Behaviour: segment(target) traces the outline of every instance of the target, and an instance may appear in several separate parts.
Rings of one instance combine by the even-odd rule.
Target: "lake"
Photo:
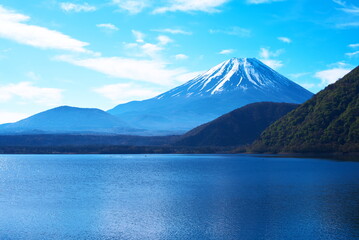
[[[350,240],[359,238],[359,162],[344,162],[321,159],[300,158],[254,155],[0,155],[0,240],[27,239],[158,239],[273,239],[277,240],[298,239],[336,239]]]

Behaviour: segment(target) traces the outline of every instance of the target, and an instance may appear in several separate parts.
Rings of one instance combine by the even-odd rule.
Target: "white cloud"
[[[37,74],[31,71],[29,72],[28,73],[27,71],[26,76],[32,80],[35,80],[36,81],[41,79],[41,77]]]
[[[153,58],[159,58],[159,52],[163,50],[163,48],[158,45],[150,43],[144,43],[143,45],[139,46],[140,52],[139,51],[139,56],[147,56]]]
[[[270,53],[269,49],[263,48],[261,48],[260,51],[259,55],[261,56],[259,57],[265,58],[269,58],[270,57]]]
[[[13,11],[6,9],[0,5],[0,37],[12,40],[22,44],[28,45],[39,48],[46,49],[55,49],[71,51],[75,52],[88,53],[93,53],[84,47],[90,44],[71,38],[71,37],[57,31],[47,29],[47,28],[37,26],[23,23],[30,20],[30,17],[22,14],[19,14]]]
[[[301,86],[307,89],[312,89],[313,87],[313,90],[316,86],[316,84],[312,83],[299,83]]]
[[[113,24],[109,23],[106,23],[102,24],[97,24],[96,26],[100,28],[109,29],[107,30],[117,31],[119,30],[118,27],[117,27]]]
[[[190,35],[192,34],[192,32],[188,32],[180,29],[173,29],[168,28],[164,29],[155,29],[151,31],[160,32],[173,34],[177,34]]]
[[[221,51],[220,50],[219,54],[225,55],[233,53],[235,51],[232,49],[225,49]]]
[[[252,4],[257,4],[270,3],[275,2],[286,1],[284,0],[247,0],[247,3]]]
[[[261,57],[260,61],[261,61],[268,66],[276,70],[277,69],[283,66],[283,65],[282,61],[278,60],[272,59],[272,57],[277,57],[285,51],[282,49],[281,49],[274,51],[270,51],[270,49],[268,48],[261,48],[259,53],[260,59]]]
[[[347,56],[351,57],[355,56],[359,54],[359,51],[354,51],[356,52],[346,53]]]
[[[187,70],[182,68],[169,69],[167,63],[160,60],[142,60],[125,58],[117,57],[106,57],[83,58],[81,59],[66,55],[64,55],[55,57],[56,60],[67,62],[74,65],[80,66],[100,72],[113,77],[144,82],[148,82],[166,86],[173,86],[176,81],[178,76],[187,73]]]
[[[159,53],[164,50],[164,48],[168,43],[173,42],[173,40],[167,36],[161,35],[157,37],[158,42],[154,44],[155,43],[148,43],[144,41],[144,34],[140,32],[133,30],[132,31],[136,39],[136,43],[124,43],[124,45],[126,49],[131,51],[128,55],[139,57],[145,57],[156,58],[156,59],[160,57]]]
[[[357,44],[349,44],[348,47],[353,48],[358,48],[359,47],[359,43],[355,43]]]
[[[132,34],[133,34],[136,40],[136,42],[141,43],[143,43],[144,42],[145,34],[144,34],[141,32],[134,30],[132,30]]]
[[[347,23],[341,23],[336,25],[336,27],[341,28],[346,28],[355,27],[359,27],[359,22],[349,22]]]
[[[288,75],[292,78],[299,78],[310,74],[310,72],[304,72],[302,73],[289,74],[291,75]]]
[[[130,83],[120,83],[116,84],[106,85],[92,90],[95,92],[100,94],[116,103],[124,103],[129,101],[138,100],[142,100],[154,97],[160,94],[161,92],[154,90]]]
[[[350,64],[348,64],[342,61],[338,62],[332,64],[327,65],[330,67],[336,68],[334,67],[343,68],[350,67]]]
[[[341,8],[341,10],[347,13],[354,14],[358,14],[359,12],[359,7],[353,6],[355,5],[348,6],[344,3],[344,5],[341,5],[345,7],[343,8]]]
[[[112,4],[116,5],[117,6],[122,10],[128,11],[131,14],[136,14],[141,12],[144,8],[148,7],[148,1],[146,0],[112,0]]]
[[[198,71],[194,72],[191,72],[182,74],[176,77],[176,81],[179,83],[184,83],[189,81],[193,79],[199,75],[204,73],[206,71]]]
[[[218,8],[228,2],[230,1],[228,0],[196,0],[198,1],[190,0],[173,0],[169,1],[171,2],[169,6],[168,6],[157,8],[152,12],[155,13],[161,13],[170,12],[181,11],[186,12],[199,11],[212,13],[215,12],[219,12]]]
[[[314,76],[317,78],[319,78],[321,81],[321,86],[326,86],[329,84],[335,83],[337,80],[341,78],[345,75],[351,71],[351,69],[344,68],[338,67],[340,68],[336,67],[338,68],[334,68],[322,71],[317,72]]]
[[[293,41],[289,38],[285,37],[278,37],[278,41],[279,40],[285,43],[290,43]]]
[[[282,61],[278,60],[270,59],[260,59],[260,61],[261,61],[265,64],[273,69],[275,69],[275,70],[283,66],[283,65]]]
[[[175,54],[175,59],[178,60],[183,60],[188,59],[188,56],[184,54],[177,54],[176,56]]]
[[[283,53],[284,51],[285,50],[281,49],[274,51],[270,51],[270,49],[268,48],[261,48],[260,51],[260,57],[265,58],[265,59],[273,57],[277,57]]]
[[[333,2],[342,6],[345,6],[346,4],[346,2],[341,0],[333,0]]]
[[[173,42],[173,40],[167,36],[161,35],[157,38],[158,40],[160,45],[166,45],[171,42]]]
[[[92,6],[87,3],[81,4],[77,4],[69,2],[63,2],[59,4],[61,8],[62,9],[67,12],[88,12],[95,11],[98,9],[94,6]]]
[[[62,99],[62,94],[63,90],[54,88],[43,88],[35,86],[30,82],[20,82],[20,83],[4,85],[0,86],[0,102],[7,102],[11,100],[16,99],[23,101],[31,102],[48,106],[52,106],[56,105],[60,103]]]
[[[0,111],[0,124],[9,123],[17,122],[18,121],[30,116],[29,114],[20,113],[16,112]]]
[[[237,27],[239,26],[235,26],[225,29],[211,29],[208,31],[212,34],[219,33],[236,36],[241,37],[250,37],[251,35],[251,30],[245,28]]]
[[[355,51],[355,52],[346,53],[347,56],[351,57],[355,56],[359,54],[359,51]],[[348,47],[353,48],[358,48],[359,47],[359,43],[355,43],[357,44],[349,44]]]
[[[350,18],[346,18],[352,22],[340,23],[335,26],[339,28],[357,27],[359,26],[359,22],[358,19],[357,19],[353,21],[354,18],[359,15],[359,7],[356,6],[352,4],[348,4],[346,1],[338,0],[334,0],[332,1],[342,7],[338,9],[348,14]]]

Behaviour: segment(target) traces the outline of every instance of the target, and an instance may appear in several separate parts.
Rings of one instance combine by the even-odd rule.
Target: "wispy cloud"
[[[52,106],[56,105],[60,103],[62,99],[62,94],[63,90],[55,88],[44,88],[35,86],[30,82],[21,82],[17,83],[13,83],[5,85],[0,85],[0,102],[6,102],[16,100],[25,101],[44,105],[48,106]]]
[[[345,12],[355,14],[359,14],[359,7],[357,7],[353,6],[352,8],[349,8],[341,9]]]
[[[267,59],[273,57],[277,57],[283,53],[284,51],[285,50],[281,49],[275,51],[271,51],[270,48],[261,48],[259,54],[261,58],[263,58]]]
[[[157,37],[158,40],[160,45],[166,45],[171,42],[173,42],[173,40],[167,36],[163,35],[161,35]]]
[[[226,49],[222,50],[218,53],[224,55],[230,54],[234,52],[234,49]]]
[[[130,55],[132,57],[149,57],[153,59],[158,59],[160,56],[160,52],[164,50],[164,47],[158,43],[157,44],[149,43],[124,43],[125,50],[127,51],[128,55]]]
[[[277,51],[272,51],[268,48],[261,48],[259,53],[260,59],[261,61],[270,67],[274,69],[277,69],[283,66],[283,64],[281,60],[272,59],[274,58],[272,57],[277,57],[285,51],[283,49],[275,50]]]
[[[40,75],[37,74],[37,73],[30,71],[31,72],[27,72],[26,75],[29,79],[36,81],[41,79]]]
[[[175,83],[177,76],[181,75],[187,72],[187,70],[182,68],[169,69],[167,63],[159,60],[146,60],[136,59],[117,57],[104,57],[82,58],[77,58],[73,56],[66,55],[56,56],[55,60],[63,61],[75,65],[91,69],[95,71],[100,72],[112,77],[120,78],[124,79],[144,82],[148,82],[160,85],[171,86]]]
[[[345,22],[342,21],[341,23],[337,23],[336,26],[338,28],[344,28],[355,27],[359,27],[359,18],[358,20],[359,12],[359,7],[357,6],[342,0],[334,0],[332,1],[341,7],[337,9],[339,10],[346,13],[348,17],[347,17]]]
[[[352,14],[359,14],[359,7],[358,7],[354,5],[346,3],[348,2],[342,1],[334,0],[332,1],[336,3],[341,6],[343,7],[339,9],[342,10],[344,12]]]
[[[247,0],[247,3],[250,4],[257,4],[270,3],[275,2],[286,1],[284,0]]]
[[[244,28],[236,26],[225,29],[211,29],[208,31],[212,34],[216,34],[217,33],[231,35],[241,37],[250,37],[251,35],[251,30]]]
[[[289,77],[294,78],[298,78],[309,75],[311,73],[309,72],[304,72],[302,73],[297,73],[289,74]]]
[[[156,8],[153,12],[154,14],[158,13],[173,12],[177,11],[188,12],[199,11],[211,13],[218,12],[220,11],[219,8],[220,7],[226,3],[230,1],[228,0],[198,0],[196,1],[192,0],[172,0],[168,6]]]
[[[142,43],[144,42],[145,34],[141,32],[136,30],[132,30],[132,33],[136,39],[136,42]]]
[[[352,57],[358,55],[359,55],[359,51],[356,51],[352,52],[346,53],[347,56]],[[359,43],[355,43],[357,44],[349,44],[348,47],[351,48],[355,48],[353,49],[359,48]]]
[[[273,59],[260,59],[262,62],[273,69],[276,69],[274,70],[281,68],[283,65],[282,61]]]
[[[176,56],[175,54],[175,59],[178,60],[183,60],[188,59],[188,56],[184,54],[177,54]]]
[[[285,37],[278,37],[278,41],[279,40],[285,43],[290,43],[293,41],[289,38]]]
[[[144,9],[149,6],[149,1],[147,0],[112,0],[112,4],[116,5],[120,10],[126,11],[130,13],[131,14],[137,14],[141,12]]]
[[[336,27],[339,28],[346,28],[355,27],[359,27],[359,21],[355,22],[340,23],[336,24]]]
[[[92,6],[87,3],[79,4],[77,4],[69,2],[61,2],[60,5],[61,9],[67,12],[90,12],[95,11],[98,9],[94,6]]]
[[[346,53],[347,56],[352,57],[358,55],[359,55],[359,51],[355,51],[355,52]]]
[[[179,29],[175,29],[168,28],[164,29],[155,29],[151,31],[160,32],[173,34],[177,34],[190,35],[193,33],[191,32],[186,31]]]
[[[353,48],[358,48],[359,47],[359,43],[355,43],[357,44],[349,44],[348,47]]]
[[[116,84],[112,84],[93,89],[94,92],[98,93],[106,98],[111,100],[116,103],[124,103],[129,101],[138,100],[142,100],[154,97],[160,94],[161,92],[141,86],[136,84],[130,83],[120,83]]]
[[[316,88],[316,84],[312,83],[298,83],[298,84],[307,89],[315,89]]]
[[[188,81],[193,79],[199,75],[204,73],[206,71],[197,71],[193,72],[188,72],[180,75],[176,77],[176,81],[179,83],[184,83]]]
[[[321,80],[320,86],[323,87],[336,82],[337,80],[341,78],[345,75],[351,71],[351,69],[341,67],[337,67],[333,68],[316,72],[314,76],[319,79]]]
[[[346,5],[346,2],[342,0],[333,0],[333,2],[339,5],[344,6]]]
[[[39,48],[46,49],[54,49],[85,53],[94,53],[84,48],[90,44],[80,41],[62,33],[57,31],[52,30],[42,27],[34,25],[27,24],[26,22],[30,20],[30,17],[25,15],[14,12],[5,8],[0,5],[0,37],[15,41],[22,44],[28,45]]]
[[[113,24],[109,23],[105,23],[103,24],[97,24],[96,26],[100,28],[102,28],[113,31],[117,31],[119,30],[118,27]]]
[[[128,56],[129,55],[136,57],[149,57],[153,59],[157,59],[161,57],[159,53],[164,50],[166,45],[174,41],[174,40],[167,36],[163,35],[159,35],[157,38],[158,42],[156,43],[151,43],[147,42],[144,40],[145,34],[142,34],[144,33],[138,31],[132,30],[132,32],[135,38],[136,42],[134,43],[124,43],[125,48],[128,52]]]

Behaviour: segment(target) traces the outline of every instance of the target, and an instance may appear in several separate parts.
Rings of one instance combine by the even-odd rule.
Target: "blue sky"
[[[107,110],[120,103],[149,98],[183,83],[200,73],[231,57],[256,57],[282,74],[315,93],[342,76],[359,64],[359,3],[355,1],[333,0],[134,0],[72,0],[68,1],[48,0],[2,0],[0,4],[0,123],[11,122],[50,108],[62,105],[68,105],[82,107],[95,107]]]

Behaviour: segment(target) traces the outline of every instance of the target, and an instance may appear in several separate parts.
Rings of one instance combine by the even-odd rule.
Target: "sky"
[[[316,93],[343,76],[359,64],[359,2],[339,0],[139,0],[71,0],[67,1],[49,0],[1,0],[0,5],[0,123],[13,122],[45,110],[62,105],[108,110],[119,104],[134,100],[141,100],[153,97],[174,87],[180,85],[223,61],[233,57],[255,57],[293,81]]]

